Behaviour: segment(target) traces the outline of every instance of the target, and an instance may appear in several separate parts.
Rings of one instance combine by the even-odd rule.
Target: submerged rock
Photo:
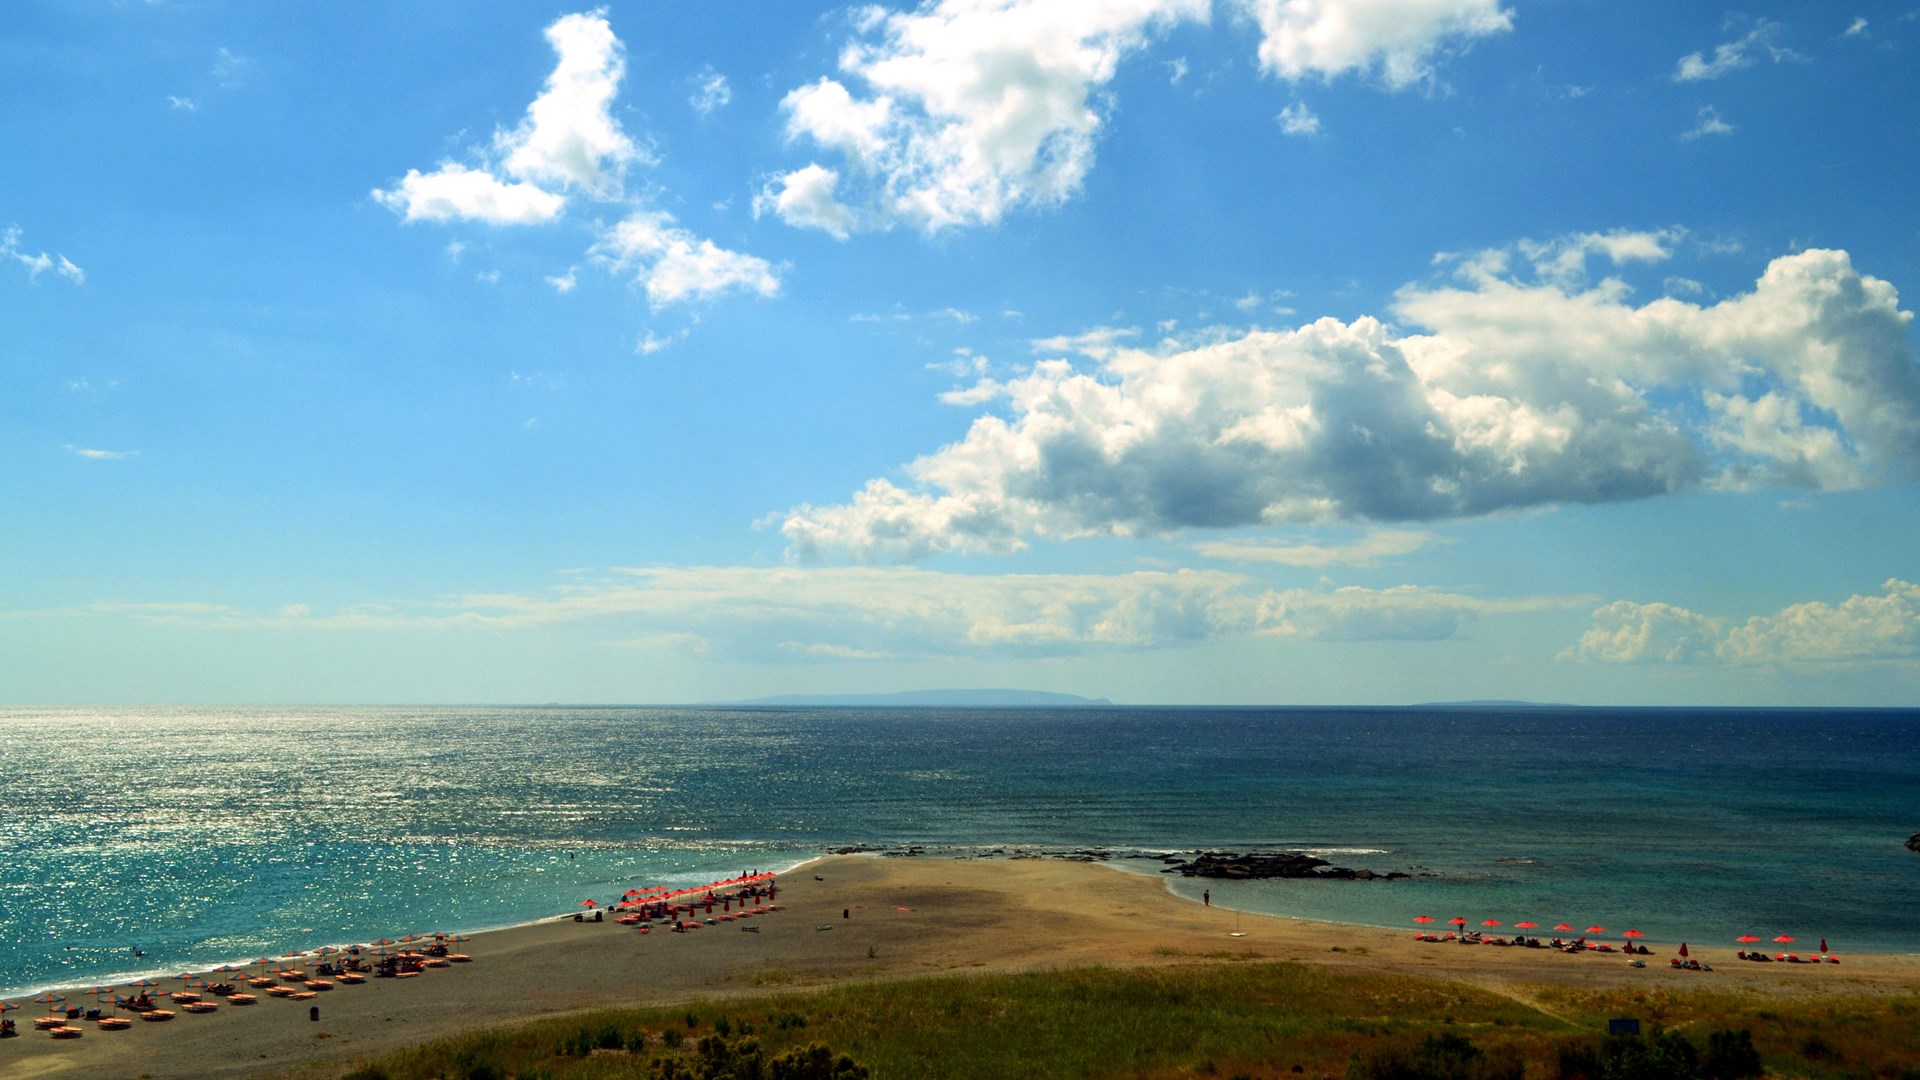
[[[1920,853],[1920,832],[1917,832],[1907,840],[1906,845],[1907,849],[1916,853]]]

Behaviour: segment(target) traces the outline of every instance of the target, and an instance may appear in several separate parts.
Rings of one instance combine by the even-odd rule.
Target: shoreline
[[[1136,968],[1245,960],[1300,962],[1341,971],[1392,973],[1471,984],[1511,995],[1546,987],[1599,991],[1636,987],[1674,993],[1738,991],[1795,995],[1911,993],[1920,989],[1920,956],[1847,952],[1841,965],[1748,964],[1735,960],[1731,946],[1693,949],[1716,967],[1711,973],[1672,970],[1664,963],[1670,944],[1642,968],[1630,968],[1618,954],[1563,955],[1550,950],[1416,943],[1410,929],[1379,928],[1234,911],[1192,902],[1141,875],[1065,859],[888,858],[866,855],[820,855],[781,874],[777,912],[677,935],[660,929],[646,935],[612,921],[575,923],[567,914],[473,936],[461,946],[475,961],[404,980],[369,980],[296,1003],[273,1000],[111,1033],[86,1025],[83,1039],[58,1042],[30,1029],[35,1010],[22,1001],[21,1037],[0,1042],[0,1069],[21,1077],[241,1077],[295,1070],[331,1076],[353,1059],[477,1028],[594,1008],[728,998],[915,977],[1110,967]],[[322,1009],[322,1023],[308,1020],[308,1005]]]
[[[837,859],[870,859],[881,862],[920,860],[971,863],[1049,862],[1094,866],[1142,880],[1157,880],[1168,897],[1179,902],[1200,905],[1201,900],[1180,894],[1172,877],[1145,870],[1148,864],[1158,862],[1160,854],[1141,849],[1090,857],[1060,849],[1020,849],[1006,846],[947,847],[931,853],[915,845],[911,855],[906,847],[874,847],[839,845],[770,872],[783,876],[796,873],[814,864]],[[1253,918],[1280,920],[1316,926],[1411,934],[1416,929],[1349,919],[1335,919],[1238,907],[1216,900],[1212,908]],[[475,937],[515,931],[559,921],[571,921],[572,913],[563,911],[508,923],[446,930],[450,933]],[[134,969],[100,976],[91,985],[122,984],[133,980],[173,978],[176,967]],[[71,992],[79,983],[55,981],[0,993],[0,1000],[12,1000],[26,1012],[25,998],[51,992]],[[1902,957],[1920,959],[1920,950],[1847,948],[1847,957]],[[331,942],[297,951],[294,955],[305,958],[328,946],[339,948],[368,942]],[[254,957],[219,958],[209,968],[223,964],[242,965]],[[280,942],[269,951],[275,960],[290,958]],[[1765,952],[1781,951],[1772,942],[1761,942]],[[202,965],[175,965],[185,971]],[[1354,883],[1355,887],[1370,887],[1371,883]]]
[[[179,970],[209,970],[222,964],[238,966],[252,962],[252,957],[217,958],[212,965],[186,964],[173,967],[132,970],[102,975],[91,985],[122,984],[133,980],[170,978]],[[455,927],[445,932],[475,937],[521,929],[552,921],[570,919],[571,912],[561,912],[502,924],[463,928]],[[23,989],[0,992],[0,1000],[15,1001],[25,1011],[25,1002],[17,1000],[50,992],[68,992],[80,984],[69,982],[48,982]],[[282,942],[268,948],[275,960],[311,956],[323,947],[344,948],[350,945],[368,945],[367,941],[342,941],[325,943],[297,951],[290,957]],[[771,871],[777,875],[787,874],[829,855],[812,855],[785,868],[777,868]]]

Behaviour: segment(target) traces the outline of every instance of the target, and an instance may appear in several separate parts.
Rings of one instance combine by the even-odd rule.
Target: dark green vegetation
[[[1346,1076],[1367,1080],[1515,1080],[1519,1078],[1725,1080],[1758,1075],[1919,1080],[1920,995],[1784,996],[1545,989],[1527,1001],[1466,986],[1409,977],[1337,973],[1303,965],[1245,961],[1138,970],[1084,970],[1016,975],[931,978],[651,1008],[601,1011],[489,1030],[384,1056],[347,1075],[356,1080],[606,1080],[633,1077],[666,1080],[834,1080],[967,1077],[1106,1078]],[[1635,1038],[1603,1036],[1610,1017],[1638,1017],[1647,1033]]]

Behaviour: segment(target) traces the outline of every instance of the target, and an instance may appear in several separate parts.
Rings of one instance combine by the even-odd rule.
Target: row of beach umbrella
[[[1763,940],[1758,936],[1747,934],[1734,939],[1740,943],[1756,943]],[[1798,940],[1792,935],[1782,934],[1771,939],[1775,943],[1792,943]],[[1633,938],[1645,937],[1644,933],[1637,929],[1629,929],[1620,933],[1622,937]],[[1604,926],[1593,925],[1580,932],[1587,934],[1599,934],[1608,932]],[[1529,921],[1513,923],[1514,929],[1536,929],[1539,924]],[[1465,918],[1457,916],[1446,921],[1463,929],[1469,923]],[[1565,922],[1552,927],[1553,931],[1575,932],[1575,927]],[[1504,925],[1500,920],[1486,919],[1479,924],[1484,927],[1492,928]],[[1412,920],[1418,924],[1428,924],[1436,921],[1432,916],[1421,915]],[[1824,953],[1829,951],[1824,937],[1819,944],[1819,952]]]

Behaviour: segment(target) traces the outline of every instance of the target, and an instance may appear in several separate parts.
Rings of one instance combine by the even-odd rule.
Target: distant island
[[[1109,699],[1088,698],[1071,694],[1011,689],[941,689],[887,693],[860,694],[783,695],[736,701],[708,703],[718,705],[788,707],[922,707],[948,708],[991,707],[1047,707],[1051,708],[1109,706],[1113,704]]]
[[[1408,707],[1426,709],[1469,708],[1569,708],[1575,706],[1553,703],[1545,703],[1520,700],[1486,699],[1484,700],[1468,700],[1418,703]]]

